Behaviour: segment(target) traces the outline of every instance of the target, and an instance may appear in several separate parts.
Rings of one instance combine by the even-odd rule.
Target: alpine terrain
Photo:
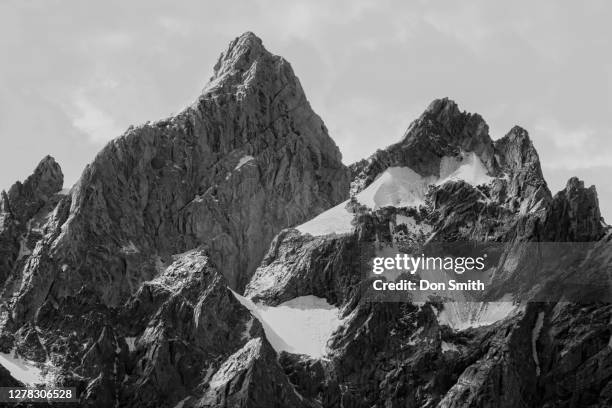
[[[46,156],[25,181],[16,183],[0,196],[0,386],[75,387],[83,407],[369,408],[376,407],[612,407],[612,231],[600,215],[596,190],[573,177],[558,194],[549,191],[527,131],[517,126],[493,141],[483,117],[462,111],[448,98],[434,100],[397,143],[347,167],[320,117],[313,111],[288,61],[267,51],[255,35],[247,32],[234,40],[218,59],[211,78],[196,101],[176,116],[134,127],[106,145],[71,188],[66,190],[60,165]],[[481,277],[488,289],[477,295],[443,294],[384,298],[372,292],[371,259],[409,249],[426,252],[435,247],[470,243],[488,253],[487,268]]]

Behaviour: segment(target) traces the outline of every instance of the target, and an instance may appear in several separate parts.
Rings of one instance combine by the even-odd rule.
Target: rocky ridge
[[[343,324],[330,340],[328,368],[322,378],[335,378],[334,387],[320,388],[317,397],[323,401],[336,397],[333,406],[369,407],[374,406],[466,407],[603,406],[611,404],[611,329],[610,286],[612,246],[609,228],[602,222],[594,187],[586,188],[578,179],[571,179],[565,189],[552,197],[543,178],[538,156],[525,130],[515,126],[504,138],[491,141],[486,124],[480,116],[461,112],[452,100],[436,100],[410,127],[401,141],[352,166],[351,200],[344,205],[353,218],[351,229],[329,234],[310,234],[304,225],[280,232],[247,288],[246,296],[275,306],[296,296],[315,294],[342,308]],[[407,245],[413,249],[448,242],[478,242],[498,248],[498,265],[492,270],[486,298],[494,302],[448,302],[431,299],[417,303],[378,302],[366,296],[368,260],[380,253],[380,246]],[[368,202],[368,189],[377,188],[376,194],[385,193],[385,184],[377,184],[394,167],[408,167],[430,182],[440,178],[447,156],[460,156],[467,150],[476,153],[491,179],[482,185],[455,178],[432,184],[419,208]],[[312,383],[308,376],[296,374],[293,362],[285,365],[298,387]],[[594,317],[589,323],[583,320],[587,314]],[[536,259],[547,259],[547,264],[538,263]],[[578,352],[582,357],[569,357]]]
[[[29,180],[3,193],[0,248],[7,256],[2,263],[4,313],[1,326],[4,352],[15,350],[33,360],[55,366],[54,382],[77,385],[87,406],[105,406],[112,401],[129,401],[139,407],[146,396],[151,406],[177,403],[189,393],[205,392],[206,375],[198,370],[214,356],[215,364],[205,369],[212,370],[249,341],[248,334],[242,343],[222,345],[228,353],[215,354],[200,342],[196,347],[208,355],[194,368],[178,368],[174,375],[165,365],[198,357],[188,348],[183,351],[174,349],[177,339],[187,347],[195,333],[189,327],[180,329],[176,337],[166,337],[168,328],[177,325],[177,315],[159,310],[176,307],[180,317],[211,312],[186,312],[204,299],[198,297],[175,304],[164,298],[183,299],[183,291],[192,286],[202,290],[212,282],[187,280],[182,284],[161,286],[166,289],[150,292],[151,282],[158,282],[175,263],[175,257],[197,248],[206,254],[207,263],[220,272],[215,281],[230,298],[228,286],[240,291],[258,264],[274,235],[283,228],[303,221],[345,199],[348,189],[348,170],[341,162],[341,155],[320,118],[313,112],[289,63],[267,51],[255,35],[247,32],[233,41],[215,64],[213,76],[195,103],[174,117],[128,129],[123,135],[109,143],[86,169],[68,195],[57,195],[62,186],[61,171],[52,159],[45,159]],[[136,330],[125,310],[131,310],[133,303],[149,305],[133,312],[143,314],[140,331],[153,324],[160,332],[151,338],[153,355],[148,355],[137,373],[133,358],[123,340]],[[265,340],[260,339],[251,369],[273,371],[279,369]],[[34,232],[32,219],[44,219],[44,223],[35,226],[40,235],[22,245],[22,258],[18,261],[20,236]],[[233,322],[241,313],[230,309],[218,314]],[[263,383],[231,390],[248,395]],[[172,385],[189,380],[174,393],[164,394]],[[216,323],[224,327],[227,321],[206,322],[210,336]],[[226,332],[222,336],[233,338],[237,334]],[[48,205],[51,211],[37,216]],[[124,388],[130,393],[110,392]],[[159,348],[163,342],[171,348]],[[217,342],[209,336],[206,341]]]
[[[552,197],[541,172],[539,158],[526,130],[516,126],[503,137],[494,141],[482,116],[463,112],[448,98],[435,100],[409,128],[400,142],[346,168],[321,119],[312,111],[288,62],[268,52],[251,32],[233,41],[214,67],[214,74],[197,102],[174,117],[130,129],[100,152],[68,194],[62,193],[62,172],[52,158],[45,158],[31,177],[0,196],[0,271],[2,286],[1,353],[16,353],[43,368],[46,383],[78,387],[82,406],[171,407],[491,407],[608,406],[612,404],[612,309],[609,303],[612,250],[610,229],[601,219],[595,190],[572,178],[565,189]],[[435,299],[406,302],[376,302],[366,295],[368,261],[387,245],[422,248],[439,243],[470,241],[499,247],[487,297],[469,303]],[[341,323],[328,341],[328,353],[322,359],[278,350],[268,323],[233,290],[264,307],[276,307],[301,297],[315,296],[340,309]],[[588,256],[581,255],[578,273],[571,250],[545,270],[533,266],[534,250],[568,242],[588,245]],[[342,228],[338,233],[320,233],[321,220],[335,228],[339,214]],[[0,368],[3,384],[20,383]],[[590,284],[578,287],[560,284],[579,280]],[[505,298],[509,289],[516,298]]]

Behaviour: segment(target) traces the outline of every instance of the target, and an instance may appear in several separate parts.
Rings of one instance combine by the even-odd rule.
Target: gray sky
[[[290,60],[313,106],[326,123],[348,164],[398,140],[409,123],[436,97],[450,96],[465,110],[481,113],[490,126],[492,138],[500,138],[516,123],[528,129],[539,152],[551,190],[558,191],[573,174],[598,187],[602,210],[608,222],[612,219],[612,29],[612,1],[435,1],[267,1],[259,0],[223,2],[191,1],[87,1],[21,0],[0,2],[0,188],[7,188],[16,180],[25,178],[44,155],[53,154],[64,169],[68,184],[72,184],[106,141],[121,134],[129,125],[165,117],[192,103],[211,75],[216,58],[233,38],[250,29],[262,38],[267,49]]]

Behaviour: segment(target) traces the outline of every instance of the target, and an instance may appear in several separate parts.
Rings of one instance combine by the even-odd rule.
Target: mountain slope
[[[491,141],[486,124],[478,115],[461,112],[453,101],[443,99],[434,101],[410,127],[401,141],[352,166],[351,199],[304,224],[278,234],[262,263],[247,286],[245,297],[273,306],[299,296],[317,295],[342,309],[343,324],[329,340],[325,368],[315,394],[318,399],[336,401],[329,406],[510,407],[557,406],[608,406],[611,401],[612,371],[610,284],[612,269],[612,236],[600,217],[595,187],[587,188],[575,178],[553,198],[543,178],[537,154],[526,131],[516,126],[502,139]],[[466,294],[390,296],[371,292],[372,257],[406,252],[418,254],[437,247],[457,248],[466,243],[476,243],[496,257],[485,275],[488,289],[478,297]],[[311,379],[296,367],[293,357],[281,359],[298,389],[312,388]],[[440,276],[420,272],[418,276],[436,281]],[[314,228],[320,221],[337,229]]]
[[[189,280],[143,295],[143,291],[174,268],[177,258],[192,250],[200,251],[209,266],[219,272],[217,291],[241,290],[261,260],[273,236],[283,228],[302,222],[347,198],[349,170],[341,163],[341,155],[320,118],[313,112],[289,63],[267,51],[255,34],[246,33],[234,40],[219,58],[212,77],[195,103],[174,117],[128,129],[123,135],[109,143],[94,159],[68,194],[49,201],[49,195],[61,190],[61,176],[47,177],[48,171],[34,171],[35,188],[28,182],[11,189],[2,199],[0,250],[8,256],[1,262],[4,313],[1,326],[3,350],[16,350],[33,361],[53,365],[57,382],[79,386],[86,401],[102,406],[116,399],[135,402],[149,396],[150,404],[175,403],[187,393],[199,390],[208,377],[197,370],[214,356],[212,370],[251,339],[247,334],[242,342],[226,343],[216,355],[192,338],[199,332],[185,327],[168,338],[167,327],[172,327],[187,313],[208,315],[212,310],[187,312],[206,295],[193,288],[193,299],[174,303],[164,298],[179,299],[182,292],[193,287],[210,292],[209,283]],[[141,337],[149,324],[163,330],[148,339],[142,371],[134,372],[134,354],[126,350],[123,337]],[[133,317],[123,311],[132,309],[134,303],[151,303],[143,312],[138,330],[128,324]],[[257,349],[264,357],[266,370],[279,370],[280,379],[284,376],[278,365],[270,360],[268,340],[260,340]],[[41,205],[50,203],[40,225],[30,225]],[[171,345],[178,338],[196,348],[178,351]],[[231,338],[235,335],[221,329],[228,323],[215,320],[210,323]],[[19,247],[21,237],[32,236],[34,227],[38,235]],[[118,395],[111,391],[124,387],[135,392]],[[201,359],[195,366],[180,361]],[[176,307],[178,315],[161,311]],[[225,311],[234,320],[239,311]],[[176,388],[176,394],[161,391]],[[176,363],[175,372],[166,367]],[[123,351],[114,354],[115,345]]]

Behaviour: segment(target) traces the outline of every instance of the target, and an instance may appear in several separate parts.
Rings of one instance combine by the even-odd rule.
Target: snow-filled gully
[[[254,318],[258,319],[263,326],[267,339],[277,352],[285,351],[298,354],[305,354],[314,358],[323,358],[328,352],[327,343],[332,334],[343,323],[339,317],[339,310],[335,306],[328,304],[325,299],[314,296],[301,296],[276,306],[268,306],[256,303],[232,291],[237,300],[250,311]]]
[[[366,188],[353,197],[360,203],[374,210],[388,206],[399,207],[417,207],[425,204],[425,198],[430,185],[441,185],[449,181],[462,180],[471,185],[476,186],[489,183],[493,180],[478,156],[472,152],[463,152],[457,157],[443,157],[440,164],[439,177],[433,176],[423,177],[408,167],[389,167],[383,172]],[[346,208],[348,201],[346,201],[326,211],[309,221],[295,228],[303,234],[309,234],[313,236],[319,236],[335,234],[341,235],[350,233],[355,229],[351,222],[354,216]]]

